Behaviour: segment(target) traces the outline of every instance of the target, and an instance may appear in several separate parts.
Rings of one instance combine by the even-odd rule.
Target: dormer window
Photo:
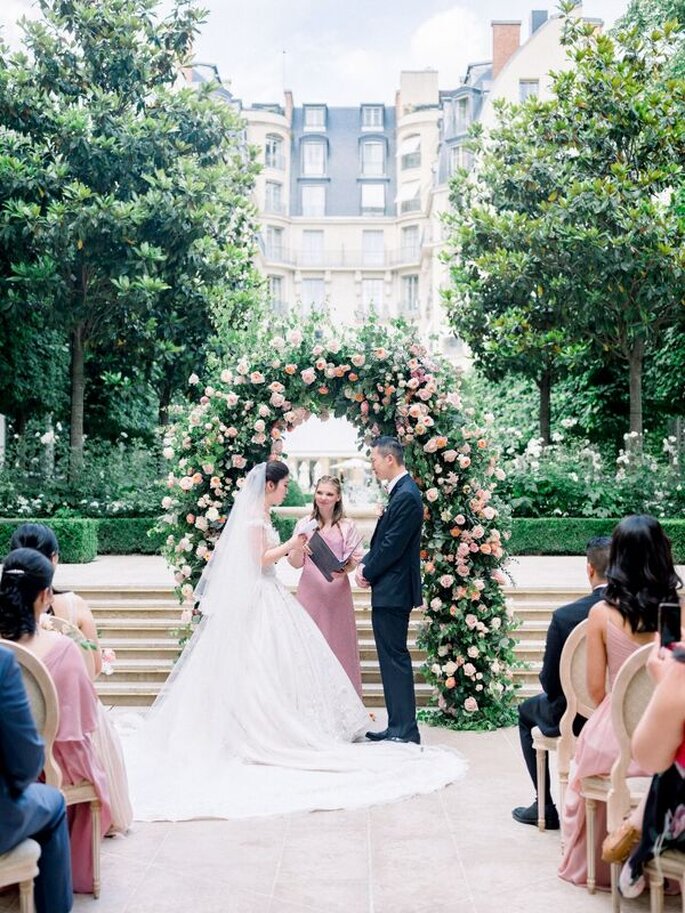
[[[362,130],[371,130],[382,131],[384,127],[384,107],[381,105],[362,105],[361,110],[361,126]]]
[[[322,132],[326,131],[326,108],[322,105],[306,105],[304,108],[304,130]]]

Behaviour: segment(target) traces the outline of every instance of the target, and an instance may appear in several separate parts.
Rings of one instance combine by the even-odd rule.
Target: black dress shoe
[[[388,739],[389,737],[388,729],[380,731],[368,731],[366,734],[366,738],[371,741],[382,741]]]
[[[397,737],[388,737],[387,741],[403,743],[409,743],[420,744],[420,737],[416,736],[418,737],[412,738],[406,738],[408,739]]]
[[[520,823],[537,826],[538,820],[538,809],[537,802],[535,802],[527,807],[517,807],[512,810],[512,817]],[[558,813],[554,804],[545,806],[545,828],[548,830],[557,830],[560,826]]]

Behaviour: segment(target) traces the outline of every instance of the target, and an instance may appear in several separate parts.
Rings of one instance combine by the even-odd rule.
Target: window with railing
[[[284,144],[281,136],[273,134],[269,134],[266,138],[265,147],[265,166],[283,171],[285,168],[285,160],[283,152]]]
[[[404,170],[419,167],[421,163],[421,140],[420,135],[415,134],[404,139],[400,145],[400,157],[401,169]]]
[[[384,107],[381,105],[362,105],[361,110],[361,124],[362,130],[382,130],[384,125]]]
[[[283,202],[283,185],[277,182],[267,181],[265,184],[265,212],[270,213],[281,213],[284,211]]]
[[[304,230],[302,236],[302,243],[301,262],[303,266],[321,266],[324,262],[324,232],[321,230]]]
[[[313,140],[302,143],[302,172],[303,176],[312,177],[320,177],[326,175],[326,143]]]
[[[385,252],[384,232],[381,230],[363,230],[362,235],[362,264],[366,266],[384,266]]]
[[[385,173],[385,143],[378,141],[366,140],[361,145],[361,174],[364,176],[383,176]]]
[[[383,310],[383,303],[384,283],[382,278],[364,278],[362,281],[362,312],[364,316],[368,316],[373,310],[380,315]]]
[[[362,215],[383,215],[385,212],[385,184],[375,183],[363,183],[361,186],[361,209]]]
[[[273,226],[267,226],[265,236],[265,252],[267,257],[274,260],[283,260],[283,229]]]
[[[418,315],[419,307],[418,285],[419,281],[418,275],[411,275],[402,277],[401,312],[407,316]]]
[[[304,129],[308,130],[321,132],[326,130],[326,108],[322,105],[304,105]]]
[[[420,255],[420,233],[419,226],[415,225],[402,227],[401,234],[401,258],[405,261],[414,261],[418,259]]]
[[[401,185],[398,194],[397,199],[400,209],[401,214],[419,211],[421,207],[420,181],[416,180],[407,182]]]
[[[303,184],[301,188],[301,208],[303,216],[316,217],[321,217],[325,216],[326,204],[326,189],[324,185],[317,185]]]
[[[452,174],[458,169],[470,170],[472,162],[470,151],[463,145],[458,146],[453,146],[450,150],[450,173]]]
[[[287,312],[287,307],[283,295],[283,279],[281,276],[269,275],[268,277],[269,299],[272,312],[276,314],[283,315]]]
[[[470,120],[470,99],[468,97],[457,99],[454,104],[455,124],[455,133],[461,133],[466,132],[468,128]]]
[[[320,311],[324,309],[325,305],[325,282],[323,278],[304,278],[301,284],[301,300],[305,314],[314,311]]]

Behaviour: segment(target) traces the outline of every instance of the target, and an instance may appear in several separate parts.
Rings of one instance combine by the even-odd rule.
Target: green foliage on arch
[[[437,705],[430,721],[461,727],[488,728],[511,722],[513,711],[513,622],[503,594],[507,516],[494,491],[502,475],[486,427],[479,427],[462,410],[453,369],[431,357],[416,339],[415,330],[400,323],[382,327],[372,320],[358,331],[341,331],[316,321],[278,335],[264,331],[234,364],[220,368],[205,386],[194,374],[189,381],[198,388],[198,400],[191,408],[178,412],[165,440],[165,453],[172,467],[159,528],[166,532],[165,555],[175,568],[180,596],[190,596],[225,521],[241,479],[253,465],[283,452],[283,435],[310,416],[344,416],[358,428],[361,447],[380,434],[396,434],[406,445],[406,465],[423,492],[425,507],[424,539],[422,552],[425,608],[419,643],[428,653],[422,674],[434,686]]]

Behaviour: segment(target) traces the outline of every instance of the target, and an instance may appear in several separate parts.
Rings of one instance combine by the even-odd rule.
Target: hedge
[[[593,536],[611,535],[620,519],[572,518],[515,518],[511,520],[512,534],[506,547],[511,555],[585,555],[586,543]],[[661,520],[661,524],[672,543],[674,562],[685,563],[685,520]]]
[[[39,519],[35,520],[24,518],[19,519],[0,519],[0,556],[6,555],[10,548],[11,536],[18,526],[24,523],[31,522],[41,523],[53,530],[58,540],[60,548],[60,561],[67,563],[86,563],[95,559],[98,553],[98,520],[92,519]]]
[[[134,554],[159,554],[164,537],[160,533],[149,535],[149,532],[156,523],[156,517],[144,517],[142,518],[109,518],[97,520],[98,528],[98,554],[103,555],[115,554],[119,555]]]

